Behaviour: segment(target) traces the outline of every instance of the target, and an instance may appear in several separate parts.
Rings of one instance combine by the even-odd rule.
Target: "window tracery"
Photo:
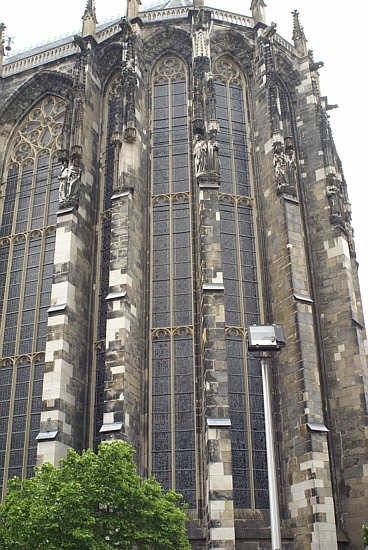
[[[23,477],[31,474],[35,465],[37,443],[35,438],[39,430],[39,419],[41,404],[35,401],[41,399],[43,370],[38,368],[36,358],[45,350],[47,333],[47,313],[50,303],[54,256],[56,214],[58,206],[59,177],[62,167],[55,153],[61,147],[61,137],[66,107],[65,100],[50,95],[43,98],[26,116],[17,128],[9,149],[5,163],[3,199],[0,206],[0,380],[10,368],[15,391],[10,394],[7,413],[12,430],[2,434],[4,451],[0,461],[1,477],[6,487],[7,478],[16,475]],[[0,425],[5,418],[0,407]],[[23,395],[20,401],[17,397],[19,391]]]

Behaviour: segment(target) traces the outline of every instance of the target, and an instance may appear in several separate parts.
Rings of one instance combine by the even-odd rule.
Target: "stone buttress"
[[[285,102],[284,92],[275,69],[275,51],[272,32],[259,28],[257,44],[258,62],[256,69],[255,94],[256,103],[255,120],[256,163],[258,171],[258,197],[264,243],[265,267],[264,280],[266,285],[265,296],[269,304],[267,315],[268,321],[281,324],[285,331],[287,347],[274,362],[274,406],[279,411],[274,425],[277,430],[280,466],[280,484],[283,488],[281,501],[283,524],[295,532],[294,549],[337,549],[334,507],[330,469],[330,460],[319,363],[319,347],[314,317],[314,299],[310,277],[310,262],[299,189],[298,144]]]
[[[140,38],[140,19],[134,19],[130,22],[122,19],[121,68],[118,102],[122,107],[115,122],[116,126],[112,138],[115,154],[114,182],[111,211],[111,238],[109,284],[106,336],[105,389],[102,435],[104,439],[125,439],[137,449],[141,450],[141,413],[143,374],[142,370],[144,346],[143,309],[145,302],[143,287],[145,260],[144,252],[147,242],[145,227],[145,214],[146,190],[144,186],[146,164],[142,161],[147,144],[147,129],[149,125],[145,112],[141,67],[136,50],[136,45]]]
[[[82,449],[85,444],[87,422],[88,380],[90,353],[88,344],[91,314],[91,300],[86,288],[90,288],[93,263],[93,230],[97,172],[95,162],[98,144],[99,114],[94,108],[101,88],[96,72],[94,55],[96,44],[92,37],[83,38],[75,37],[79,51],[73,69],[73,86],[69,94],[69,102],[64,125],[62,149],[58,153],[64,167],[60,176],[59,208],[57,219],[54,265],[54,273],[48,322],[48,338],[46,346],[46,363],[43,388],[41,422],[38,452],[38,460],[40,464],[46,461],[56,464],[65,456],[67,447]]]

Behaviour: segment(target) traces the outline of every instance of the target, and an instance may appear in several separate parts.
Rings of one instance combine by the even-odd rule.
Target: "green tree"
[[[368,546],[368,524],[363,524],[362,527],[362,540],[365,545]]]
[[[97,455],[91,450],[83,451],[81,455],[70,449],[66,458],[62,460],[59,469],[48,463],[35,470],[35,477],[22,482],[16,478],[9,483],[9,490],[0,509],[0,549],[5,550],[106,550],[113,549],[162,550],[190,550],[185,531],[186,516],[181,503],[181,496],[171,491],[163,495],[160,484],[153,479],[143,479],[137,474],[133,456],[133,449],[126,443],[117,441],[110,443],[101,443]]]

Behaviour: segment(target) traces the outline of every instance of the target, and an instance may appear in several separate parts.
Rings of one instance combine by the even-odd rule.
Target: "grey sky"
[[[365,0],[349,3],[333,0],[268,0],[267,16],[268,22],[275,21],[278,26],[278,32],[285,38],[291,41],[292,27],[291,10],[298,9],[308,41],[308,48],[314,50],[315,61],[325,61],[325,67],[320,70],[322,95],[327,95],[331,104],[339,104],[340,109],[331,112],[331,123],[336,143],[343,165],[353,209],[353,223],[356,238],[357,258],[360,264],[360,281],[365,311],[368,315],[368,252],[365,244],[368,239],[367,222],[368,186],[363,160],[368,156],[366,130],[368,121],[366,97],[366,24],[368,13],[368,6]],[[72,34],[80,30],[85,0],[64,0],[60,2],[45,0],[14,2],[4,0],[0,14],[0,21],[7,25],[6,33],[14,38],[14,51],[23,50],[35,44],[45,43],[60,35]],[[124,0],[96,0],[97,13],[99,22],[124,15],[126,5]],[[204,4],[238,13],[250,14],[250,0],[221,2],[217,0],[210,0]]]

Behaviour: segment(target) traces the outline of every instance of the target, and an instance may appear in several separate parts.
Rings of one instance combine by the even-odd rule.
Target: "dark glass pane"
[[[25,246],[25,241],[19,241],[14,244],[13,252],[12,265],[11,269],[7,308],[4,333],[2,354],[4,357],[13,355],[15,351],[16,330],[17,326],[20,296],[21,292],[21,283]]]
[[[44,214],[49,167],[49,154],[43,154],[38,160],[37,167],[37,171],[34,191],[33,192],[33,202],[31,228],[34,229],[42,227],[44,224]]]
[[[169,489],[171,482],[171,416],[170,412],[171,408],[170,404],[171,400],[170,395],[171,391],[170,384],[171,377],[170,368],[170,341],[167,339],[155,339],[152,343],[152,402],[153,406],[152,417],[152,473],[163,485],[165,489]]]
[[[27,230],[29,211],[29,207],[31,194],[32,180],[34,167],[33,163],[25,165],[22,172],[20,188],[19,195],[17,217],[15,233],[25,232]]]
[[[59,203],[59,177],[61,173],[62,169],[62,165],[55,156],[52,161],[52,170],[51,177],[50,192],[48,206],[47,224],[48,226],[56,224],[57,217],[56,212],[58,211]]]
[[[8,173],[3,212],[1,225],[0,228],[0,236],[3,236],[11,234],[12,228],[14,207],[15,203],[17,187],[19,169],[17,165],[10,168]]]

